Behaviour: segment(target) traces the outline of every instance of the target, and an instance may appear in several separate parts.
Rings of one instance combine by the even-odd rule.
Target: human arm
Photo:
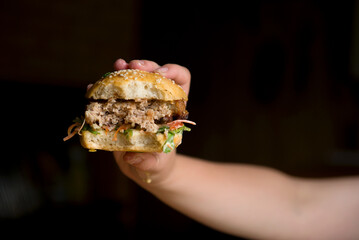
[[[359,177],[324,179],[319,180],[295,178],[270,168],[242,164],[218,163],[177,155],[174,169],[166,181],[156,185],[146,184],[145,188],[167,204],[188,216],[204,224],[223,232],[252,239],[357,239],[359,232],[357,225],[359,218]]]
[[[168,154],[160,153],[114,153],[117,162],[121,169],[126,175],[165,203],[197,221],[221,231],[238,236],[259,239],[358,239],[359,231],[356,226],[359,219],[359,178],[355,177],[315,180],[296,178],[270,168],[240,164],[211,162],[178,154],[174,151]],[[189,83],[189,76],[183,73],[184,68],[177,65],[169,65],[167,71],[167,76],[180,83]],[[123,67],[137,68],[152,71],[161,67],[152,62],[145,60],[141,67],[135,60],[128,64],[121,62]],[[183,76],[179,80],[175,76]]]
[[[359,218],[359,195],[358,190],[359,178],[354,177],[319,180],[298,179],[269,168],[240,164],[227,164],[211,162],[176,154],[173,168],[166,173],[166,177],[160,181],[155,181],[149,184],[141,180],[137,180],[137,183],[170,206],[188,216],[204,224],[220,231],[239,236],[257,239],[357,239],[359,235],[357,225]],[[146,168],[148,172],[167,171],[163,169],[149,168],[150,163]]]

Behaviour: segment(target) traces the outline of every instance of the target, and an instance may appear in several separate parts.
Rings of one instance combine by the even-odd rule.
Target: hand
[[[118,165],[123,173],[128,177],[145,188],[147,188],[151,182],[151,185],[160,184],[164,182],[170,174],[175,165],[176,151],[174,150],[169,153],[145,153],[123,152],[114,152],[114,156]],[[133,60],[128,63],[122,59],[118,59],[114,64],[115,70],[128,69],[138,69],[153,72],[157,72],[164,76],[173,80],[182,87],[187,94],[189,93],[190,83],[191,76],[189,70],[182,66],[175,64],[166,64],[161,66],[152,61],[144,60]]]

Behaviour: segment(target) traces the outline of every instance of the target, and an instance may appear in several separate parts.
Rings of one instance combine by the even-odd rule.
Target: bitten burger
[[[86,108],[85,116],[74,120],[75,123],[70,126],[68,130],[68,136],[64,138],[64,142],[79,133],[82,146],[93,151],[97,150],[118,151],[151,152],[163,152],[168,153],[177,147],[182,142],[183,131],[191,131],[184,123],[195,125],[194,122],[187,120],[188,116],[188,112],[186,109],[187,95],[182,88],[173,81],[157,73],[148,72],[134,69],[126,69],[105,74],[102,78],[90,87],[86,93],[89,103]]]

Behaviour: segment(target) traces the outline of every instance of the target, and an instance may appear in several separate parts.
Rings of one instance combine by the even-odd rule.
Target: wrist
[[[173,155],[168,159],[162,159],[162,161],[171,161],[171,164],[168,164],[165,169],[162,170],[161,173],[154,173],[149,175],[151,182],[146,184],[143,180],[140,185],[148,191],[157,196],[164,194],[167,194],[176,192],[186,176],[184,175],[186,166],[187,158],[180,154],[173,153]]]
[[[130,165],[131,173],[129,177],[133,180],[139,185],[150,192],[157,188],[159,189],[167,186],[170,178],[171,179],[176,167],[177,155],[175,150],[169,153],[144,153],[136,154],[136,158],[141,158],[138,162],[134,161],[134,163],[130,161],[124,160]]]

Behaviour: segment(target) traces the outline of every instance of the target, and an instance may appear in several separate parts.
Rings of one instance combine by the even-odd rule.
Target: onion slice
[[[182,123],[186,123],[194,125],[196,125],[196,123],[192,121],[188,120],[180,119],[176,120],[175,120],[169,123],[166,123],[169,125],[170,124],[182,122]]]

